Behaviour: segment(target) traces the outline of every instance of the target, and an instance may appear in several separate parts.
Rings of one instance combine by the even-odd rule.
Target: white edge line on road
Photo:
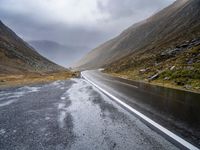
[[[84,78],[90,83],[104,93],[123,106],[141,118],[141,119],[149,124],[167,136],[173,140],[183,148],[194,150],[199,150],[198,148],[186,141],[180,137],[176,135],[164,127],[154,121],[141,113],[130,106],[122,101],[105,90],[100,87],[90,80],[85,76],[84,76],[82,72],[81,73],[82,77]]]

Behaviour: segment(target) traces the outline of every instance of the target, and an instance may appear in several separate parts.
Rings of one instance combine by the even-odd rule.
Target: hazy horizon
[[[44,40],[57,42],[69,48],[69,49],[65,51],[70,51],[70,56],[73,56],[73,60],[69,60],[66,65],[66,60],[61,61],[56,58],[53,61],[65,67],[81,58],[85,54],[102,43],[117,35],[129,26],[150,16],[175,1],[176,0],[163,0],[165,1],[155,0],[151,1],[147,0],[125,0],[122,2],[119,0],[83,0],[85,1],[63,0],[58,1],[52,0],[28,0],[30,1],[22,0],[0,0],[0,19],[26,41],[44,41]],[[73,52],[76,48],[78,52]]]

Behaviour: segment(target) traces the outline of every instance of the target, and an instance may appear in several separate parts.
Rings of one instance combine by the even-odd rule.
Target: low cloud
[[[79,50],[81,54],[85,53],[98,45],[103,42],[109,39],[118,34],[124,29],[133,24],[139,21],[144,19],[149,16],[173,2],[174,0],[113,0],[44,0],[0,0],[0,19],[7,25],[11,28],[19,35],[25,40],[29,41],[32,40],[46,40],[55,41],[68,46],[76,47],[87,47],[89,50]],[[81,58],[77,55],[77,59]]]

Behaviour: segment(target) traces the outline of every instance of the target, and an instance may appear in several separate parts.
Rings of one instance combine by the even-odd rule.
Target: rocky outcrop
[[[177,45],[173,48],[170,48],[165,50],[160,54],[157,56],[157,60],[158,62],[163,61],[172,57],[174,57],[178,55],[188,49],[192,48],[192,47],[200,45],[200,38],[196,38],[189,41],[186,41],[183,43],[179,45]],[[192,64],[193,62],[192,58],[191,60],[188,61],[188,64]]]

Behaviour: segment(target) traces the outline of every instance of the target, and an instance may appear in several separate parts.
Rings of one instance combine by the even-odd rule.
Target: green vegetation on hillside
[[[127,57],[106,67],[105,72],[110,73],[114,75],[119,76],[133,80],[137,80],[168,87],[178,88],[200,92],[200,38],[196,38],[190,41],[186,41],[179,45],[162,50],[153,50],[157,52],[151,53],[139,53],[132,56]]]
[[[76,68],[81,70],[90,69],[95,69],[102,68],[112,63],[116,63],[115,67],[119,66],[125,68],[137,67],[142,61],[148,66],[149,63],[156,62],[153,60],[160,51],[165,50],[172,48],[181,43],[195,38],[196,37],[200,37],[200,0],[177,0],[171,5],[160,11],[154,15],[147,19],[135,24],[131,26],[127,29],[123,31],[120,35],[108,41],[94,49],[89,53],[75,65]],[[122,64],[117,63],[121,59],[125,61],[121,63]],[[131,57],[134,59],[130,59],[127,57]],[[129,60],[128,63],[125,59]]]

